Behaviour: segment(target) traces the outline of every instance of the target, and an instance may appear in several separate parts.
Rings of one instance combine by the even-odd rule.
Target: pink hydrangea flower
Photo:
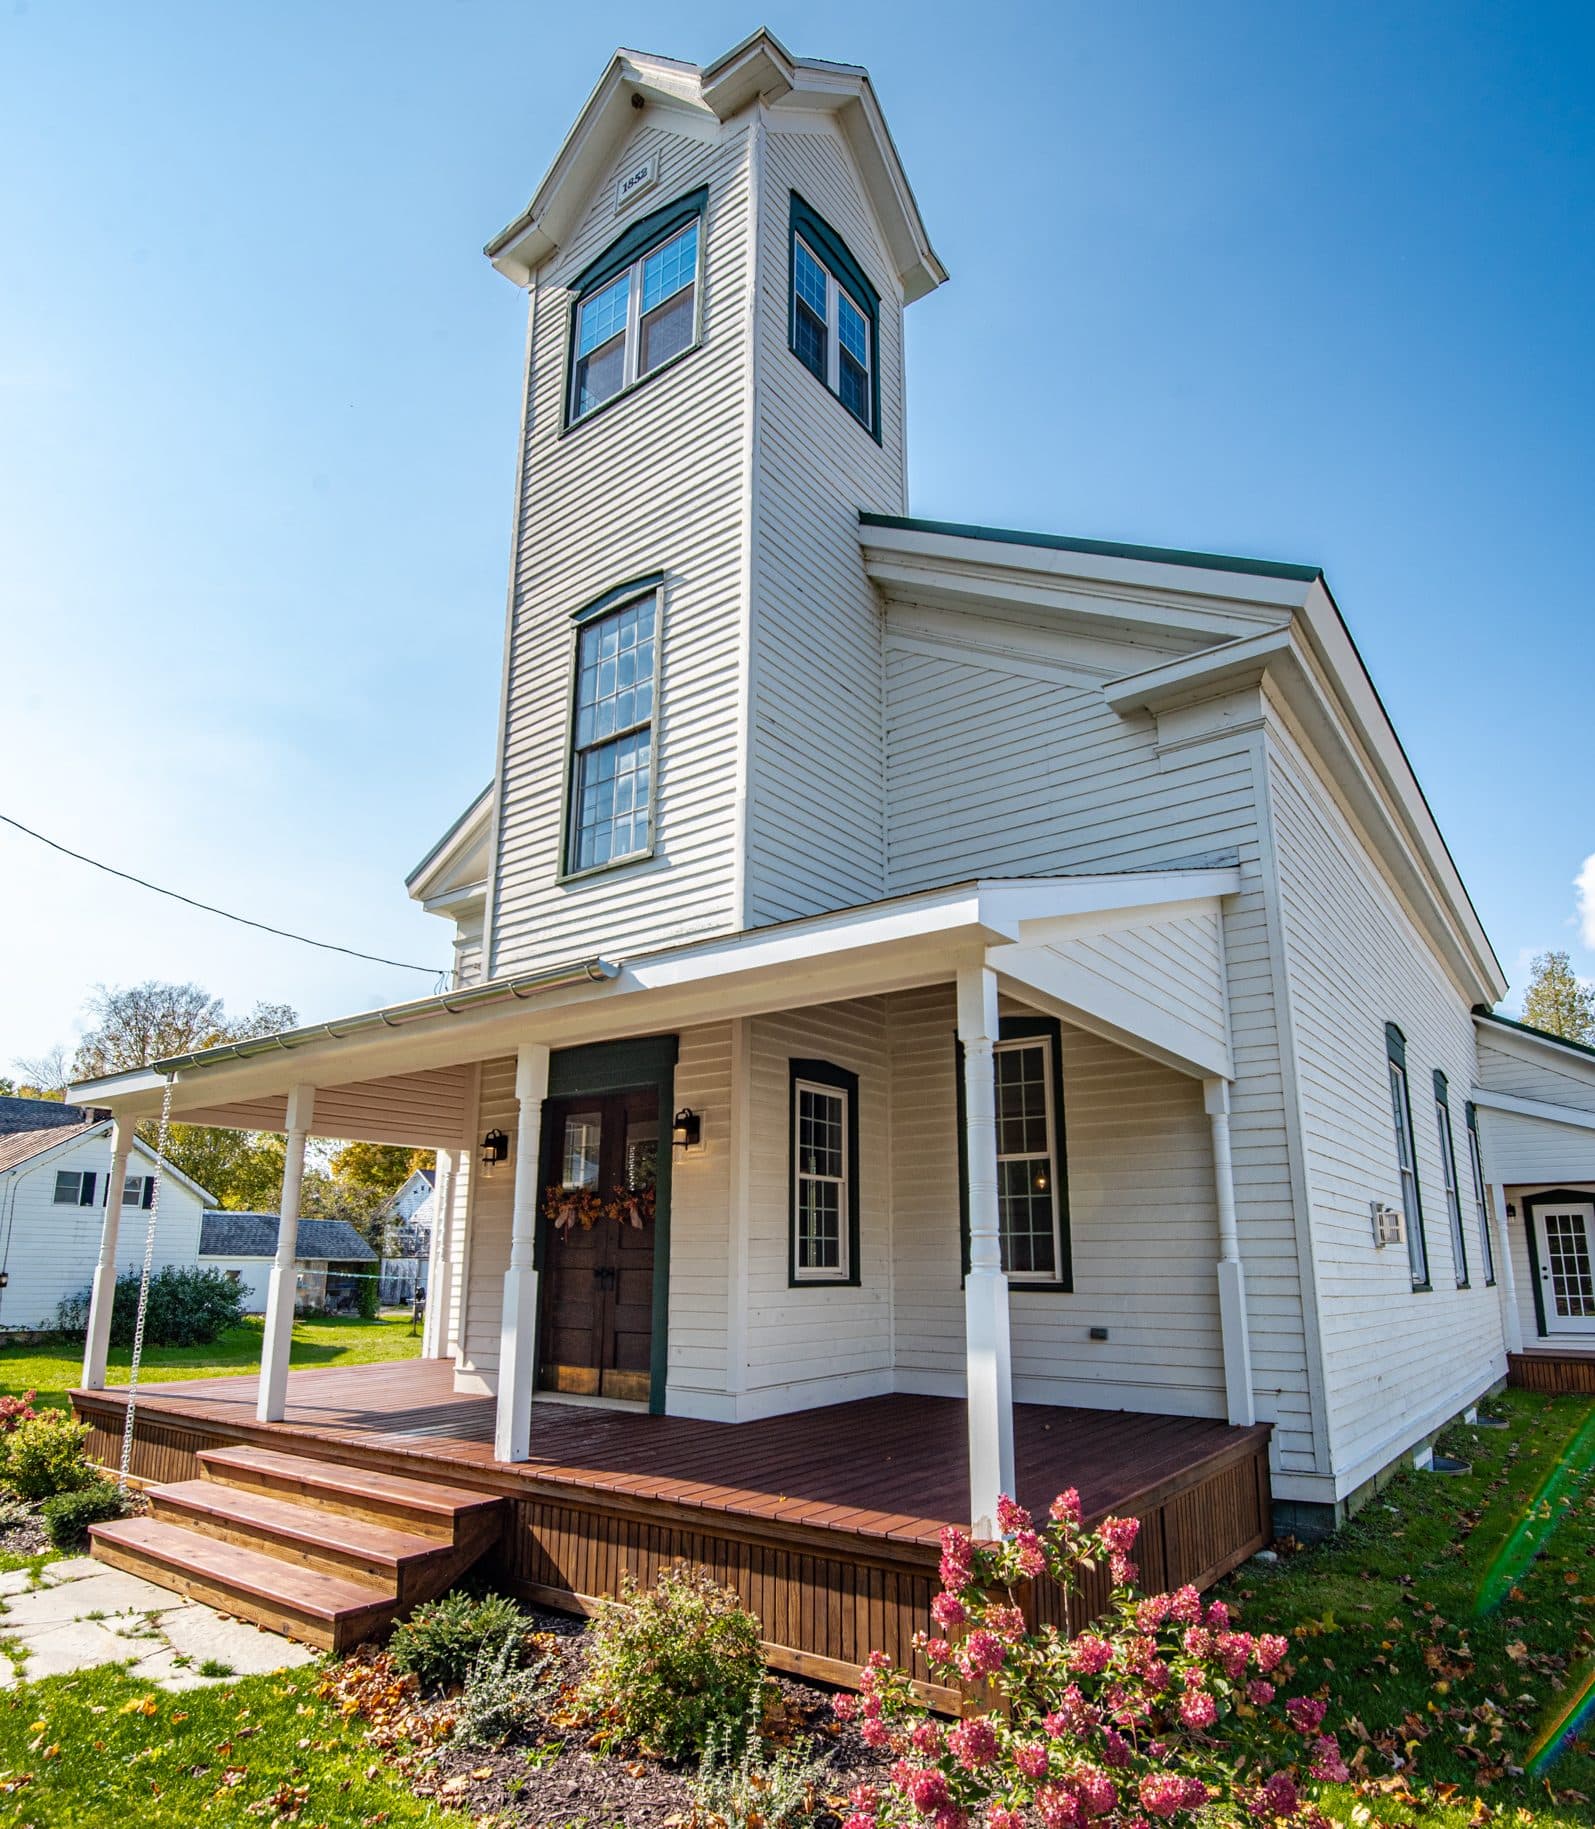
[[[1191,1690],[1182,1698],[1179,1708],[1180,1719],[1187,1728],[1199,1731],[1212,1727],[1217,1720],[1217,1705],[1212,1695],[1203,1690]]]
[[[1120,1768],[1130,1763],[1132,1756],[1132,1749],[1128,1741],[1113,1728],[1104,1729],[1102,1736],[1101,1757],[1109,1767]]]
[[[1116,1808],[1119,1801],[1117,1787],[1109,1774],[1091,1766],[1082,1766],[1072,1776],[1083,1806],[1089,1815],[1096,1817],[1108,1815]]]
[[[1139,1787],[1139,1799],[1142,1806],[1154,1817],[1164,1820],[1171,1818],[1184,1807],[1184,1780],[1174,1773],[1152,1773],[1142,1777]]]
[[[1191,1626],[1186,1629],[1182,1636],[1182,1647],[1186,1654],[1193,1657],[1204,1658],[1212,1654],[1213,1647],[1211,1635],[1203,1627]]]
[[[937,1756],[941,1749],[941,1728],[937,1722],[926,1717],[916,1724],[910,1735],[910,1741],[915,1750],[924,1756],[933,1757]]]
[[[1229,1609],[1223,1601],[1213,1601],[1207,1610],[1206,1625],[1213,1631],[1227,1630],[1231,1622]]]
[[[1300,1807],[1300,1795],[1294,1780],[1286,1773],[1281,1772],[1271,1776],[1262,1786],[1258,1798],[1258,1814],[1276,1817],[1292,1817]]]
[[[998,1803],[991,1803],[988,1807],[985,1819],[985,1829],[1024,1829],[1023,1819],[1020,1813]]]
[[[1252,1655],[1253,1643],[1250,1634],[1219,1631],[1214,1636],[1214,1647],[1228,1676],[1237,1681],[1244,1673]]]
[[[1261,1678],[1255,1678],[1247,1684],[1246,1695],[1249,1702],[1258,1707],[1266,1707],[1273,1701],[1277,1692],[1274,1685]]]
[[[848,1694],[837,1694],[832,1699],[832,1709],[837,1718],[845,1723],[853,1720],[858,1712],[858,1701],[855,1696]]]
[[[853,1810],[873,1812],[877,1806],[878,1794],[874,1785],[862,1781],[848,1793],[848,1802]]]
[[[984,1624],[1007,1644],[1014,1644],[1026,1637],[1027,1623],[1023,1611],[1016,1606],[991,1606],[986,1612]]]
[[[1311,1776],[1321,1782],[1344,1783],[1350,1781],[1351,1773],[1334,1736],[1321,1736],[1316,1740],[1315,1757],[1310,1768]]]
[[[1047,1565],[1045,1550],[1039,1537],[1032,1530],[1022,1530],[1015,1535],[1014,1545],[1022,1575],[1032,1579],[1037,1578],[1046,1571]]]
[[[1140,1526],[1139,1519],[1110,1517],[1104,1520],[1100,1528],[1100,1534],[1111,1551],[1126,1555],[1133,1549],[1139,1533]]]
[[[925,1639],[923,1647],[924,1653],[928,1661],[935,1665],[945,1664],[953,1654],[948,1640],[938,1637]]]
[[[1112,1657],[1112,1647],[1108,1641],[1095,1634],[1085,1633],[1073,1640],[1069,1647],[1068,1660],[1072,1668],[1088,1676],[1101,1674],[1108,1667]]]
[[[1137,1603],[1135,1614],[1137,1629],[1146,1634],[1155,1633],[1169,1616],[1170,1598],[1166,1593],[1146,1597]]]
[[[1079,1829],[1084,1820],[1084,1813],[1078,1797],[1073,1790],[1059,1785],[1048,1784],[1039,1787],[1035,1795],[1035,1804],[1047,1829]]]
[[[1283,1661],[1289,1650],[1288,1639],[1276,1634],[1263,1634],[1256,1639],[1255,1650],[1259,1668],[1265,1674],[1271,1672]]]
[[[842,1829],[876,1829],[876,1820],[873,1814],[860,1811],[856,1811],[849,1814],[842,1822]]]
[[[1012,1746],[1010,1755],[1015,1766],[1022,1775],[1033,1780],[1045,1776],[1049,1768],[1050,1758],[1047,1746],[1041,1742],[1019,1742]]]
[[[947,1738],[949,1750],[965,1770],[976,1771],[990,1764],[997,1756],[998,1744],[996,1733],[989,1717],[977,1716],[962,1722],[950,1730]]]
[[[1177,1590],[1171,1598],[1169,1615],[1181,1624],[1194,1625],[1201,1621],[1203,1613],[1202,1603],[1196,1588],[1190,1584],[1185,1584]]]
[[[1055,1522],[1079,1526],[1083,1516],[1080,1498],[1077,1489],[1069,1488],[1056,1496],[1050,1507],[1050,1515]]]
[[[1010,1537],[1021,1531],[1029,1530],[1032,1524],[1031,1513],[1007,1495],[1000,1495],[997,1502],[996,1513],[997,1527],[1003,1536]]]
[[[1209,1788],[1199,1777],[1186,1777],[1183,1781],[1183,1803],[1185,1808],[1189,1810],[1199,1809],[1209,1800],[1210,1794]]]
[[[885,1725],[880,1719],[866,1719],[861,1725],[860,1732],[866,1744],[876,1750],[883,1750],[891,1745],[891,1736]]]
[[[964,1623],[968,1617],[965,1605],[953,1593],[943,1592],[937,1594],[932,1602],[931,1611],[936,1623],[945,1630],[950,1630]]]
[[[953,1526],[947,1526],[939,1533],[942,1551],[939,1568],[940,1579],[944,1588],[956,1594],[965,1590],[972,1581],[971,1559],[973,1547],[968,1534]]]
[[[906,1774],[902,1789],[915,1809],[926,1815],[952,1801],[946,1776],[936,1768],[915,1768]]]
[[[1070,1684],[1063,1692],[1054,1711],[1048,1714],[1043,1724],[1048,1735],[1054,1738],[1082,1735],[1090,1725],[1091,1711],[1078,1686]]]
[[[988,1676],[1002,1668],[1006,1657],[1006,1649],[1001,1640],[992,1632],[978,1628],[970,1633],[963,1646],[960,1662],[970,1677]]]
[[[1292,1726],[1299,1732],[1305,1735],[1316,1734],[1323,1722],[1327,1711],[1327,1704],[1320,1698],[1298,1696],[1289,1699],[1285,1704],[1285,1712]]]

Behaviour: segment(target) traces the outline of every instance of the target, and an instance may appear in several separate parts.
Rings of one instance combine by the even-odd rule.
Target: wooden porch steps
[[[502,1529],[503,1501],[490,1494],[254,1447],[208,1449],[197,1456],[201,1477],[149,1488],[150,1516],[95,1525],[90,1530],[91,1553],[101,1560],[298,1640],[338,1652],[378,1633],[422,1601],[442,1593],[497,1542]]]

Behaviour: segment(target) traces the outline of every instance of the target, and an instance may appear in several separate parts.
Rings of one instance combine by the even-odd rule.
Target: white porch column
[[[494,1456],[501,1461],[525,1460],[529,1453],[538,1277],[533,1262],[539,1183],[541,1114],[548,1090],[550,1050],[545,1044],[523,1044],[518,1051],[516,1089],[518,1104],[510,1260],[504,1283],[495,1422]]]
[[[1255,1419],[1244,1274],[1240,1253],[1235,1201],[1230,1124],[1230,1083],[1217,1077],[1204,1080],[1204,1105],[1210,1120],[1219,1226],[1219,1258],[1217,1269],[1228,1422],[1234,1425],[1251,1425]]]
[[[293,1086],[288,1096],[286,1148],[277,1247],[269,1278],[262,1358],[258,1389],[257,1418],[263,1422],[281,1421],[284,1417],[297,1284],[297,1244],[304,1159],[314,1107],[314,1088],[306,1085]]]
[[[977,1537],[995,1537],[998,1496],[1015,1492],[1009,1293],[1001,1261],[995,1123],[994,1046],[999,1034],[996,974],[983,963],[960,967],[957,974],[958,1035],[963,1051],[970,1268],[965,1281],[966,1371],[972,1530]]]
[[[82,1373],[82,1387],[93,1390],[105,1388],[109,1337],[117,1271],[117,1252],[123,1188],[135,1129],[134,1120],[118,1115],[113,1121],[111,1133],[111,1159],[104,1206],[99,1254],[93,1280]]]
[[[448,1230],[453,1198],[453,1154],[439,1149],[436,1154],[433,1202],[433,1214],[425,1281],[425,1305],[422,1328],[421,1356],[428,1359],[443,1356],[440,1342],[443,1332],[444,1267],[448,1252]]]
[[[1490,1198],[1496,1221],[1497,1248],[1495,1252],[1497,1275],[1503,1307],[1503,1332],[1507,1351],[1515,1353],[1523,1351],[1522,1324],[1518,1301],[1512,1245],[1503,1186],[1497,1182],[1489,1184]]]

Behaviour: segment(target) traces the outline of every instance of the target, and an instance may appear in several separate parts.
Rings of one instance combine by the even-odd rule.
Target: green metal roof
[[[1151,562],[1310,582],[1322,575],[1320,567],[1166,548],[1100,541],[1059,535],[889,515],[860,510],[861,525]]]

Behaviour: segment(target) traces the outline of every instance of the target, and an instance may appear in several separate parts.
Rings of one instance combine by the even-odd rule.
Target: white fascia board
[[[1471,1101],[1479,1108],[1500,1111],[1573,1128],[1595,1131],[1595,1114],[1574,1107],[1476,1088],[1470,1094]]]
[[[446,876],[471,846],[487,839],[490,825],[494,784],[490,781],[405,877],[406,890],[414,900],[426,900],[430,884]]]
[[[1546,1065],[1546,1056],[1550,1057],[1557,1072],[1581,1075],[1595,1081],[1595,1058],[1581,1048],[1570,1045],[1560,1038],[1507,1026],[1490,1015],[1475,1012],[1474,1019],[1476,1033],[1492,1046],[1541,1066]]]
[[[896,528],[865,524],[859,532],[867,572],[889,586],[892,562],[914,562],[923,573],[939,567],[947,574],[998,570],[1034,580],[1059,579],[1084,580],[1100,587],[1187,601],[1214,599],[1275,612],[1295,612],[1304,601],[1309,585],[1298,579],[1019,542],[930,531],[922,528]]]
[[[114,1101],[155,1096],[159,1100],[166,1083],[165,1077],[148,1068],[139,1068],[75,1084],[67,1088],[66,1099],[69,1103],[87,1106],[109,1106]]]
[[[486,910],[487,885],[485,879],[422,901],[422,912],[458,921],[463,917]]]
[[[1037,879],[983,880],[977,885],[990,921],[1017,934],[1020,923],[1068,919],[1121,910],[1147,911],[1167,905],[1206,903],[1242,892],[1242,873],[1237,865],[1189,870],[1133,872],[1089,876]]]
[[[1289,628],[1284,626],[1232,641],[1125,675],[1102,687],[1108,705],[1121,715],[1137,709],[1158,713],[1213,694],[1219,689],[1257,683],[1270,666],[1290,655],[1293,639]]]

